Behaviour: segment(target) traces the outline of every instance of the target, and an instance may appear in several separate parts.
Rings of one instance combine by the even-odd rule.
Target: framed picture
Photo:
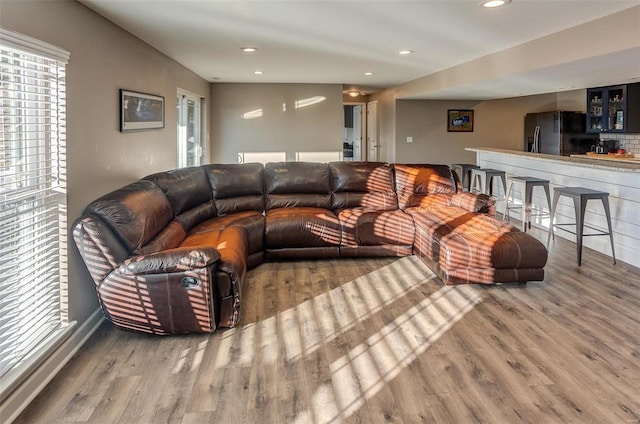
[[[125,132],[152,129],[159,129],[164,128],[165,119],[164,110],[164,97],[120,89],[120,131]]]
[[[450,132],[473,132],[474,122],[474,110],[451,110],[451,109],[447,111],[448,118],[447,131]]]

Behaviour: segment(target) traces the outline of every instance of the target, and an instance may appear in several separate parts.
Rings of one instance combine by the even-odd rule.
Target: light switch
[[[406,143],[412,143],[413,141],[413,137],[407,137],[406,141],[408,142]]]

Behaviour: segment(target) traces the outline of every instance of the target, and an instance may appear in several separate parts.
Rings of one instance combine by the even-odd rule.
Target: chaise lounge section
[[[523,282],[543,279],[547,252],[541,242],[496,217],[494,201],[490,196],[460,192],[450,168],[443,165],[409,165],[372,162],[334,162],[326,164],[303,162],[283,162],[263,164],[215,164],[156,173],[106,195],[91,203],[74,225],[74,240],[96,285],[99,299],[106,317],[121,329],[158,334],[167,334],[214,331],[218,327],[234,327],[238,323],[242,297],[242,286],[247,270],[269,260],[341,257],[403,256],[415,254],[438,274],[444,284]]]

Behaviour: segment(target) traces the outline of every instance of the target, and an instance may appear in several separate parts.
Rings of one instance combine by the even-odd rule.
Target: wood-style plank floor
[[[610,258],[585,248],[582,267],[576,267],[575,245],[558,237],[552,245],[545,281],[517,285],[444,287],[417,258],[336,260],[266,263],[247,273],[240,326],[208,335],[157,337],[119,331],[106,322],[23,413],[15,423],[366,423],[640,423],[640,269],[620,262],[615,267]],[[532,233],[546,243],[546,233],[534,229]]]

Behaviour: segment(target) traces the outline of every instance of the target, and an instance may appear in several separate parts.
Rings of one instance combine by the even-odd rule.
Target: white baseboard
[[[0,405],[0,421],[4,423],[9,424],[15,420],[19,415],[56,375],[59,371],[73,356],[104,321],[104,316],[101,309],[98,308],[94,313],[67,338],[58,348],[51,352],[38,368],[29,375]]]

